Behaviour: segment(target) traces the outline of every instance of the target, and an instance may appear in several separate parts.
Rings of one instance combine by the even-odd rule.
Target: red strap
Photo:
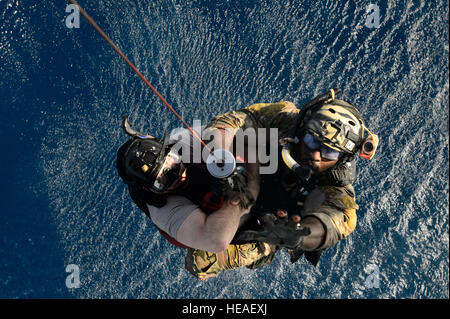
[[[224,198],[223,196],[219,197],[212,192],[209,192],[205,194],[200,203],[200,208],[206,213],[211,213],[219,209],[223,206]]]
[[[159,232],[160,232],[162,236],[172,244],[178,247],[188,249],[186,248],[191,248],[177,241],[172,237],[155,225],[155,226]]]

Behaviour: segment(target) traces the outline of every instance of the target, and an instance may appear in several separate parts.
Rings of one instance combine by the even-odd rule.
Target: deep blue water
[[[131,202],[115,171],[115,151],[125,139],[119,126],[122,116],[129,113],[136,127],[156,135],[181,125],[144,84],[82,18],[79,29],[65,27],[67,1],[0,0],[0,141],[1,145],[0,232],[0,298],[449,298],[449,109],[449,69],[448,2],[444,1],[234,1],[167,0],[147,1],[79,1],[86,10],[172,105],[191,123],[194,119],[209,120],[213,115],[259,102],[292,101],[299,107],[310,98],[331,87],[342,87],[344,97],[358,106],[370,129],[380,136],[381,144],[375,160],[358,160],[359,179],[355,185],[359,205],[357,229],[345,240],[326,252],[316,269],[304,260],[292,265],[284,252],[270,265],[254,272],[244,268],[201,283],[184,270],[184,251],[172,246],[159,236],[151,223]],[[80,268],[80,288],[67,288],[65,267],[74,263]],[[366,26],[368,4],[379,5],[380,23],[377,28]],[[378,281],[378,285],[367,285],[367,278],[375,274]]]

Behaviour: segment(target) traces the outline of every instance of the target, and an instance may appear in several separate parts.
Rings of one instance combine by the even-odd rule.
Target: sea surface
[[[355,185],[359,207],[357,228],[349,237],[325,252],[318,266],[314,267],[303,259],[292,265],[286,252],[280,252],[273,263],[258,270],[239,269],[200,283],[184,269],[184,250],[171,245],[159,235],[152,223],[132,202],[115,169],[116,150],[126,139],[120,127],[122,116],[128,113],[135,128],[160,137],[181,124],[81,16],[78,28],[66,1],[0,0],[0,198],[0,298],[140,298],[163,299],[186,298],[264,298],[275,299],[330,298],[441,299],[449,296],[449,1],[403,0],[396,1],[250,0],[209,1],[203,0],[157,0],[151,1],[79,0],[80,4],[189,124],[198,119],[205,123],[217,114],[259,102],[292,101],[299,107],[316,95],[333,87],[342,88],[342,97],[358,106],[369,128],[380,137],[380,145],[374,160],[357,159],[359,177]]]

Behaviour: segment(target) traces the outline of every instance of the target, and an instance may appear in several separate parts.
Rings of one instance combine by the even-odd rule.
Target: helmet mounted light
[[[375,134],[371,132],[365,127],[364,126],[365,129],[368,133],[368,135],[364,140],[361,145],[360,151],[359,155],[364,158],[368,160],[372,160],[378,147],[379,141],[378,135]]]

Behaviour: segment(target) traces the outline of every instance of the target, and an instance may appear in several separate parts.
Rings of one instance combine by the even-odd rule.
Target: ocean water
[[[355,185],[359,207],[357,228],[349,237],[325,252],[316,269],[304,260],[291,264],[286,253],[281,252],[272,264],[255,271],[244,268],[228,272],[202,283],[184,271],[184,250],[172,246],[159,235],[153,225],[131,201],[115,170],[115,151],[126,139],[119,126],[123,115],[128,113],[135,127],[157,136],[181,125],[177,120],[85,20],[81,19],[79,28],[67,28],[66,1],[0,0],[0,141],[1,145],[0,232],[0,298],[256,298],[294,299],[309,298],[399,298],[440,299],[449,297],[449,1],[404,0],[400,1],[299,1],[239,0],[217,1],[195,0],[78,1],[149,80],[188,122],[199,119],[206,123],[213,115],[259,102],[292,101],[299,107],[314,96],[332,87],[342,88],[344,98],[358,106],[369,128],[380,137],[379,151],[373,161],[357,160],[359,177]],[[73,288],[66,268],[75,264],[79,271],[79,285]]]

